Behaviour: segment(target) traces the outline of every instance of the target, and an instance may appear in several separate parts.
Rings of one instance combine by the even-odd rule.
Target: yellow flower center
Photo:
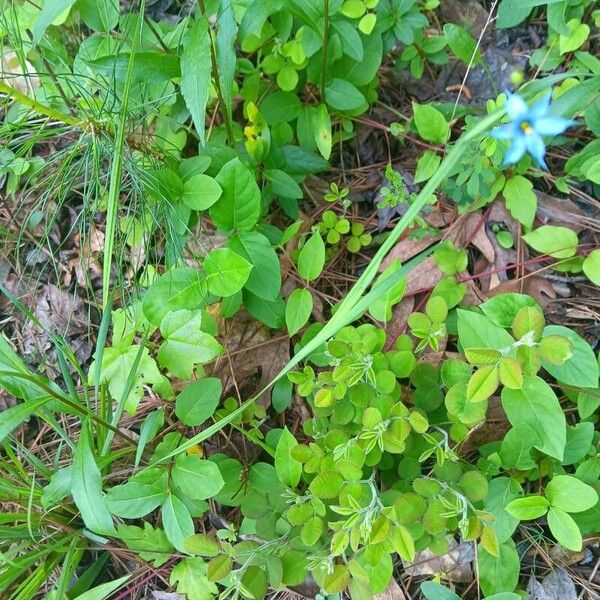
[[[528,135],[532,133],[533,132],[533,128],[529,122],[525,121],[523,121],[520,126],[524,133]]]

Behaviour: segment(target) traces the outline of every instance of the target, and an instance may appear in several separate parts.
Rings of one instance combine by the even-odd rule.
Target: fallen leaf
[[[473,575],[471,564],[475,557],[475,546],[473,542],[461,542],[459,545],[454,539],[450,543],[450,550],[445,554],[440,556],[428,549],[418,553],[413,561],[409,563],[403,561],[406,574],[412,576],[443,574],[448,580],[458,582],[467,582],[472,581]]]
[[[395,579],[392,578],[386,590],[379,594],[373,596],[373,600],[406,600],[406,596]]]
[[[546,576],[541,583],[532,575],[529,580],[527,588],[528,600],[577,600],[577,594],[574,582],[564,570],[560,569],[556,569]]]
[[[405,292],[405,298],[416,293],[430,290],[442,279],[443,275],[433,257],[429,257],[421,263],[414,267],[407,276],[407,284]]]

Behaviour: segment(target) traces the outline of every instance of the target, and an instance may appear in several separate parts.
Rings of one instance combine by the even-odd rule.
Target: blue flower
[[[526,103],[519,95],[507,93],[507,100],[505,106],[506,112],[512,121],[491,131],[491,136],[500,140],[510,140],[511,144],[505,156],[504,165],[516,164],[527,151],[543,169],[548,169],[544,159],[546,148],[544,143],[543,136],[554,136],[562,133],[576,122],[574,121],[551,115],[549,111],[550,107],[551,90],[543,98],[530,107]]]

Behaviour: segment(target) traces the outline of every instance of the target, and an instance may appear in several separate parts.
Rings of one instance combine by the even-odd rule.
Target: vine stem
[[[328,58],[329,28],[329,0],[324,0],[324,11],[323,32],[322,65],[321,70],[320,93],[322,102],[325,103],[326,99],[326,82]]]
[[[216,91],[225,124],[228,142],[232,147],[235,141],[233,133],[232,123],[229,118],[222,91],[217,58],[214,40],[210,23],[209,23],[210,47],[211,61]],[[202,16],[208,20],[206,8],[205,0],[198,0],[198,4]],[[202,57],[198,57],[198,60],[202,60]]]

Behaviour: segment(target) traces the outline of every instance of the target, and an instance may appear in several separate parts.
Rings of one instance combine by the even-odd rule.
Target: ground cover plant
[[[595,0],[40,0],[0,0],[0,194],[0,314],[0,598],[53,600],[261,598],[563,600],[600,597],[600,525],[599,381],[600,191],[600,7]]]

